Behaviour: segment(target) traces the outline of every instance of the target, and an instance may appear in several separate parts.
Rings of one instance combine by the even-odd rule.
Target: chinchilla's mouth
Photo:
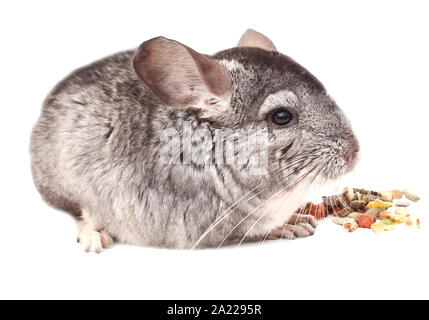
[[[280,154],[282,158],[288,151],[289,151],[293,144],[293,140],[289,145],[282,149],[281,148]]]

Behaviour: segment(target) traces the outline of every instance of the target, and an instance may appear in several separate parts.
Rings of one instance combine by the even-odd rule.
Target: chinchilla
[[[178,42],[160,36],[142,43],[137,50],[122,52],[103,59],[75,71],[57,85],[45,100],[40,117],[32,132],[30,151],[35,185],[46,202],[54,207],[68,212],[77,218],[79,226],[78,240],[87,251],[99,252],[116,241],[137,245],[176,248],[200,248],[277,238],[292,238],[313,235],[316,225],[314,217],[295,213],[310,191],[349,172],[355,166],[359,148],[349,122],[322,85],[313,75],[286,55],[281,54],[267,37],[253,30],[247,30],[236,47],[211,55],[203,55]]]

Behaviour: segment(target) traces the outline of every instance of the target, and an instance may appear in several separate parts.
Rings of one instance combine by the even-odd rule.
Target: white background
[[[1,38],[0,61],[1,216],[0,225],[0,298],[165,298],[240,299],[334,298],[429,298],[428,254],[427,165],[429,54],[429,8],[426,1],[295,1],[122,1],[76,1],[2,1],[0,5],[0,26]],[[250,27],[268,35],[280,51],[292,57],[318,77],[350,119],[361,144],[361,161],[354,173],[338,184],[384,189],[408,187],[422,196],[422,200],[409,210],[423,221],[421,230],[409,230],[401,224],[395,231],[378,234],[361,229],[349,235],[329,221],[322,221],[313,237],[291,241],[282,240],[215,250],[179,251],[117,245],[99,255],[86,253],[75,241],[77,229],[72,217],[46,206],[33,186],[28,152],[30,132],[38,117],[42,101],[51,88],[72,70],[111,53],[135,47],[145,40],[161,35],[180,41],[200,52],[211,53],[234,46],[243,32]]]

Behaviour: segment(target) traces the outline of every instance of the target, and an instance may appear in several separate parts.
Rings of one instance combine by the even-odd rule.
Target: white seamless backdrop
[[[427,1],[134,1],[76,1],[71,2],[55,1],[1,1],[0,8],[1,49],[0,54],[1,138],[0,177],[1,198],[0,243],[0,298],[95,298],[186,299],[190,298],[217,299],[378,298],[429,298],[428,253],[427,167],[429,46],[427,41],[429,26]],[[135,47],[145,40],[160,35],[177,40],[203,53],[211,53],[234,46],[246,28],[253,28],[269,36],[280,51],[292,57],[319,78],[350,119],[361,144],[361,160],[355,171],[337,184],[383,189],[408,187],[422,196],[422,200],[409,209],[423,221],[421,230],[409,230],[403,226],[392,232],[378,234],[362,229],[348,235],[328,220],[322,221],[313,237],[291,241],[268,241],[264,243],[213,250],[179,251],[117,245],[99,255],[85,253],[76,242],[77,227],[72,217],[46,206],[33,186],[28,152],[30,132],[39,114],[42,101],[55,84],[74,69],[115,52]],[[320,193],[331,192],[330,187]]]

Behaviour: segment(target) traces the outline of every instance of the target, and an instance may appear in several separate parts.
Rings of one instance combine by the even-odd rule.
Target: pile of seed
[[[360,228],[370,228],[376,233],[384,231],[393,230],[398,224],[405,223],[408,227],[415,228],[420,228],[420,220],[410,215],[407,208],[410,204],[408,201],[397,201],[402,200],[403,196],[411,201],[416,202],[421,199],[417,195],[406,189],[402,190],[380,191],[375,191],[357,188],[352,188],[346,187],[341,194],[323,197],[323,202],[319,204],[308,202],[297,212],[304,214],[311,214],[317,219],[325,217],[331,214],[335,217],[331,220],[335,223],[342,226],[344,231],[352,232]]]

